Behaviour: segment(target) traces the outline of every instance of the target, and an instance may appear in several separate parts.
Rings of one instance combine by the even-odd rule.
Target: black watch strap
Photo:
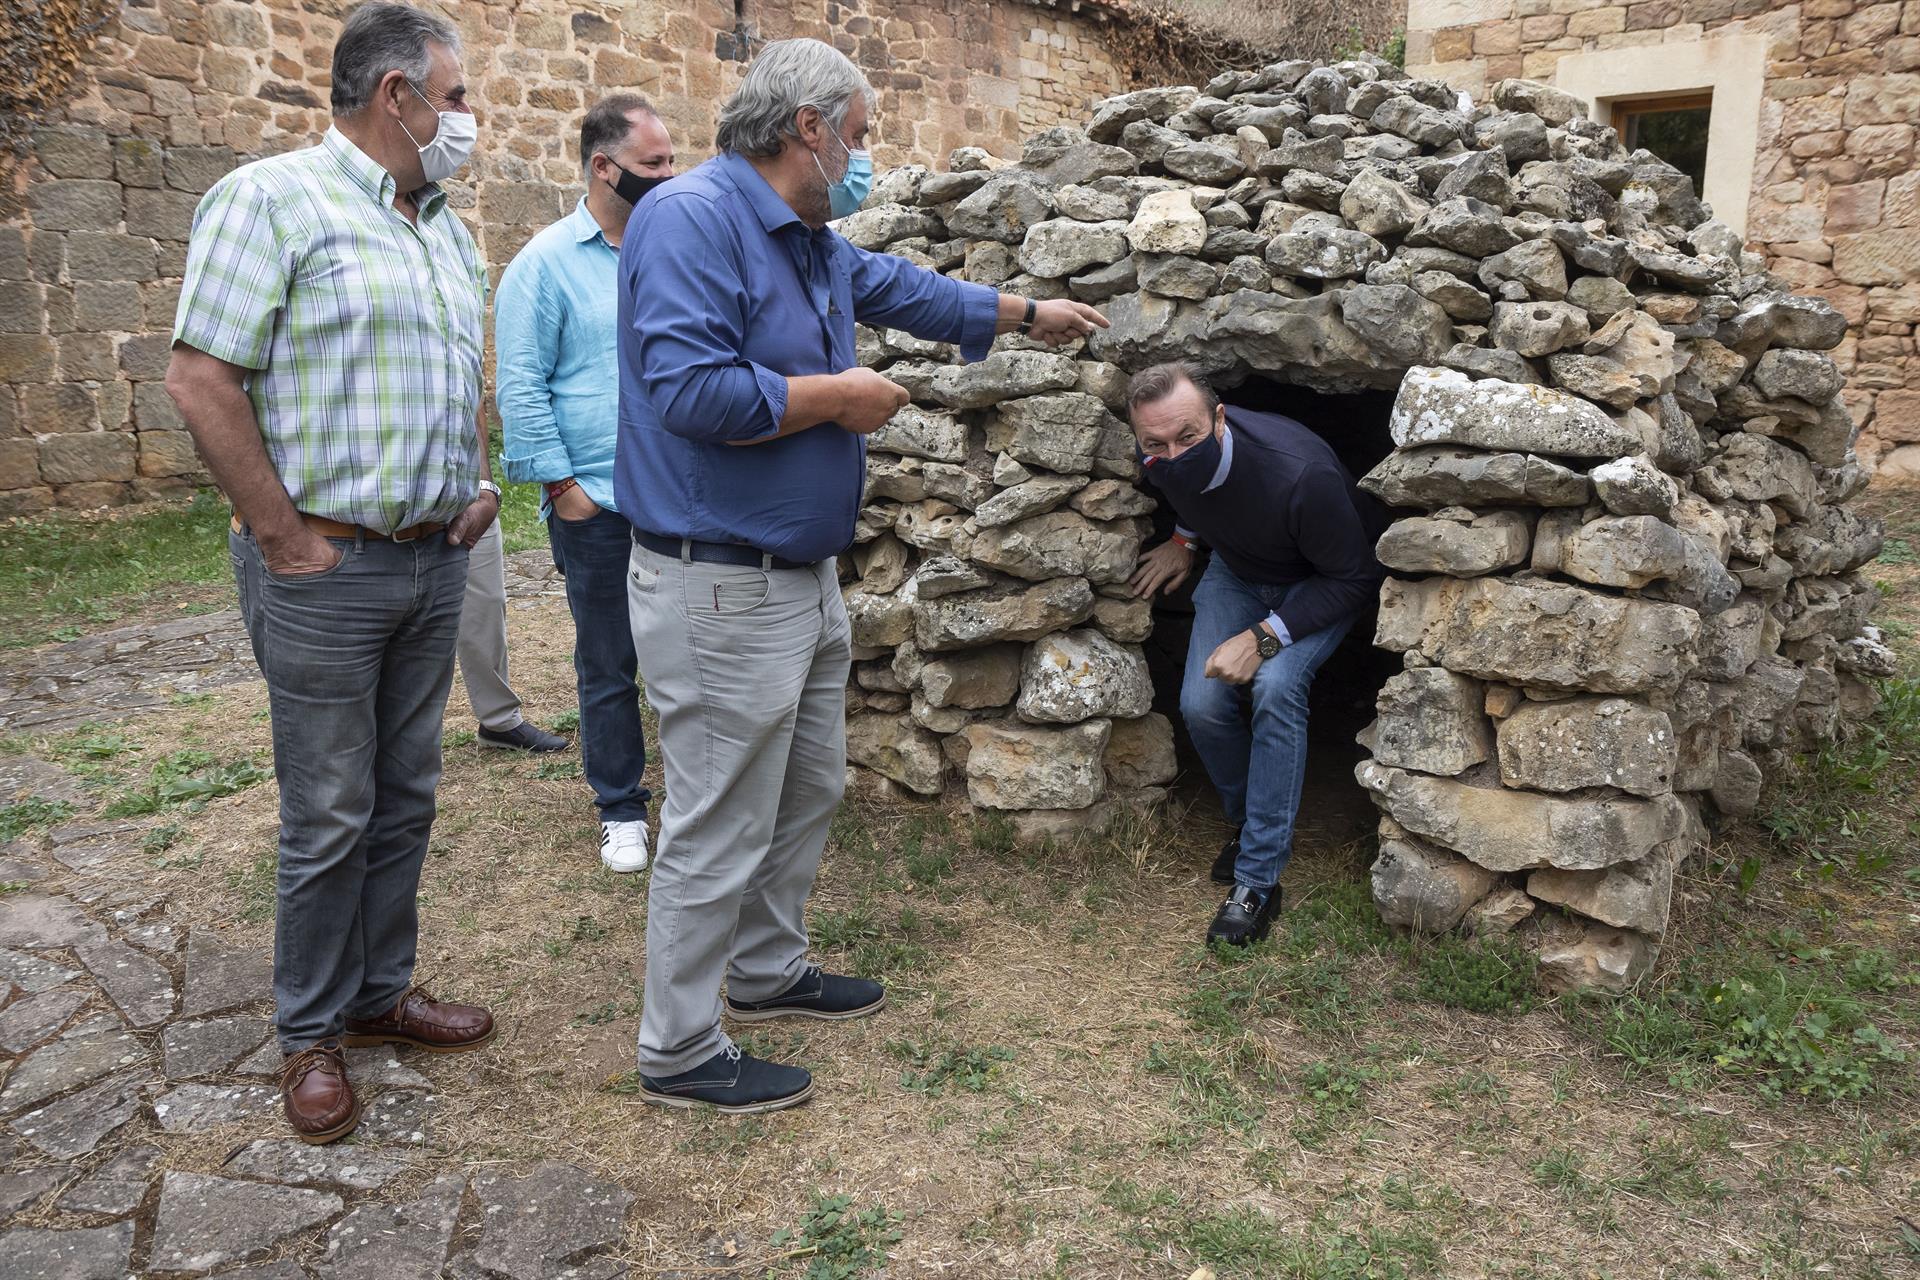
[[[1032,298],[1024,299],[1025,305],[1024,316],[1017,329],[1019,335],[1024,336],[1029,333],[1036,314],[1036,303]]]
[[[1248,630],[1255,640],[1258,651],[1263,660],[1277,655],[1282,646],[1277,636],[1273,635],[1257,624]]]

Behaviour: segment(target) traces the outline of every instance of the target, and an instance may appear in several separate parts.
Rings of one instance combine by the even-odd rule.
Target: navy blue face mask
[[[1208,434],[1206,438],[1172,458],[1143,455],[1142,461],[1146,477],[1168,497],[1175,500],[1197,496],[1210,484],[1218,468],[1222,453],[1221,440],[1217,430]]]

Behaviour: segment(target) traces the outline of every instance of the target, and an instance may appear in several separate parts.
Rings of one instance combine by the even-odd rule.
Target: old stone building
[[[311,143],[327,126],[328,54],[347,4],[336,0],[266,0],[262,3],[96,0],[40,7],[43,28],[9,30],[4,66],[16,85],[0,102],[18,102],[22,83],[45,95],[9,120],[14,149],[0,156],[0,515],[109,504],[181,491],[202,477],[191,443],[161,385],[191,216],[202,192],[239,162]],[[830,39],[861,63],[880,92],[875,158],[882,167],[938,159],[963,144],[1013,156],[1022,138],[1125,86],[1126,74],[1106,32],[1118,12],[1099,0],[993,3],[976,0],[819,0],[791,5],[745,0],[524,0],[440,5],[464,32],[466,74],[482,119],[482,144],[454,199],[497,271],[535,231],[568,210],[578,194],[577,123],[585,104],[602,91],[639,90],[657,102],[688,164],[709,154],[716,112],[758,43],[799,34]],[[73,29],[45,29],[63,14]]]
[[[1916,356],[1915,327],[1920,320],[1920,171],[1915,159],[1916,125],[1920,125],[1920,3],[1809,0],[1408,0],[1406,64],[1413,74],[1445,80],[1479,99],[1499,80],[1521,76],[1550,82],[1590,103],[1595,119],[1620,128],[1627,143],[1648,146],[1692,171],[1716,214],[1766,256],[1773,271],[1802,291],[1825,297],[1847,318],[1850,334],[1832,354],[1848,378],[1845,401],[1864,433],[1857,449],[1863,462],[1890,476],[1920,476],[1920,356]]]

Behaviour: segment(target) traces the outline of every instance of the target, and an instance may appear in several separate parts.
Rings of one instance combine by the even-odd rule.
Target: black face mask
[[[641,176],[626,170],[621,166],[609,160],[619,172],[619,176],[612,185],[614,192],[629,204],[637,205],[642,198],[652,190],[670,179],[666,177]]]

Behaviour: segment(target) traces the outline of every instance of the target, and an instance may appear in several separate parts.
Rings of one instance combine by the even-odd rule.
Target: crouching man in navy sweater
[[[1182,717],[1237,834],[1214,864],[1213,878],[1235,886],[1208,929],[1207,943],[1246,946],[1265,938],[1282,901],[1278,879],[1289,858],[1306,763],[1309,688],[1316,673],[1375,595],[1384,574],[1372,552],[1381,522],[1329,445],[1292,418],[1223,406],[1201,371],[1182,362],[1144,369],[1128,385],[1128,409],[1148,479],[1170,502],[1178,521],[1174,538],[1143,554],[1131,585],[1140,598],[1176,589],[1190,574],[1197,544],[1214,553],[1193,595],[1195,617],[1181,694]]]

